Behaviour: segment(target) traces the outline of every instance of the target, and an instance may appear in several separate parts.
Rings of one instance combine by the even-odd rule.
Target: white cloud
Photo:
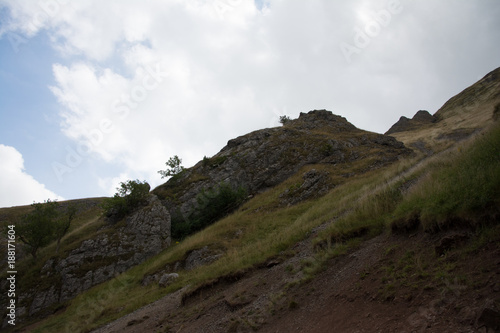
[[[1,186],[0,197],[0,207],[6,207],[20,205],[28,205],[34,202],[42,202],[47,199],[56,200],[62,200],[64,199],[46,188],[45,185],[40,183],[31,176],[25,172],[23,156],[13,147],[0,144],[0,182]]]
[[[98,184],[101,189],[106,196],[112,196],[116,193],[120,183],[122,182],[126,182],[127,180],[131,179],[129,175],[126,173],[121,173],[119,176],[115,177],[111,177],[99,178],[98,180]]]
[[[367,43],[347,60],[340,48],[341,43],[356,45],[357,31],[377,22],[376,14],[390,9],[395,0],[368,0],[344,1],[316,0],[304,1],[268,0],[260,1],[242,0],[98,1],[62,1],[38,28],[46,30],[52,38],[55,47],[67,55],[79,55],[76,61],[69,57],[66,65],[56,64],[53,68],[55,84],[51,89],[61,105],[62,131],[77,145],[84,145],[100,159],[121,166],[122,174],[134,178],[147,179],[153,186],[161,181],[156,173],[171,155],[183,156],[184,166],[190,166],[206,155],[214,154],[231,138],[266,126],[277,125],[278,116],[285,113],[292,117],[315,108],[326,108],[344,116],[358,127],[384,133],[401,115],[412,116],[419,108],[435,112],[447,99],[498,65],[500,29],[496,14],[500,14],[495,0],[467,3],[401,0],[399,9],[392,12],[390,19],[371,31]],[[24,1],[5,1],[12,13],[7,29],[27,32],[41,5],[27,6]],[[117,187],[117,179],[101,177],[100,185],[107,189]],[[159,80],[149,77],[158,67],[161,74]]]

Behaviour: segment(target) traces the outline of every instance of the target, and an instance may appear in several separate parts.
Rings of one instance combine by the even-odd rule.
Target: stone
[[[170,273],[168,274],[163,274],[159,280],[158,285],[159,283],[159,287],[163,288],[169,285],[179,278],[179,275],[176,273]]]
[[[36,293],[29,310],[29,315],[31,316],[36,313],[45,308],[57,302],[59,298],[59,294],[55,287],[56,286],[51,286],[48,290],[40,291]]]
[[[311,169],[303,174],[303,183],[298,187],[293,187],[286,190],[280,195],[281,203],[283,205],[292,205],[297,203],[311,198],[320,196],[327,193],[329,189],[333,188],[335,186],[329,183],[328,176],[328,172],[320,172],[315,169]]]
[[[209,264],[215,261],[221,257],[222,253],[215,251],[210,250],[207,245],[200,249],[192,251],[187,257],[185,261],[184,266],[185,270],[192,270],[198,267]]]

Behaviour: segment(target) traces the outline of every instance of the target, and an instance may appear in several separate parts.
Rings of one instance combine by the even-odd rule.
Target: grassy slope
[[[317,237],[316,242],[320,248],[329,247],[334,249],[336,243],[364,235],[374,235],[388,228],[391,223],[399,218],[406,224],[408,214],[414,212],[407,207],[420,207],[425,229],[433,222],[437,227],[450,216],[473,216],[486,207],[498,207],[498,179],[500,162],[498,153],[500,128],[497,124],[489,134],[480,137],[477,144],[465,144],[447,153],[426,160],[417,168],[412,168],[420,159],[407,160],[380,170],[354,177],[322,198],[283,208],[278,206],[279,194],[298,180],[293,178],[271,190],[256,196],[233,214],[107,283],[95,287],[73,300],[65,311],[45,320],[36,331],[42,332],[57,331],[87,331],[119,317],[182,287],[189,286],[186,292],[215,279],[247,270],[275,256],[286,256],[294,244],[305,237],[312,228],[337,219]],[[177,282],[163,290],[155,286],[142,287],[140,283],[144,276],[159,271],[167,265],[182,259],[193,249],[201,248],[206,245],[225,250],[225,255],[213,264],[187,272],[182,271]],[[444,176],[451,184],[464,182],[461,186],[470,187],[476,183],[475,191],[485,194],[469,205],[463,205],[460,187],[456,190],[439,185]],[[434,196],[446,196],[456,202],[444,211],[424,210],[433,205]],[[411,191],[403,193],[399,190],[417,179],[421,180]],[[486,181],[475,181],[485,176]],[[456,167],[468,164],[470,168]],[[472,184],[465,182],[472,179]]]
[[[39,277],[41,269],[47,260],[56,256],[64,257],[84,240],[89,238],[89,235],[94,235],[103,224],[99,218],[101,214],[101,209],[99,205],[103,198],[91,198],[89,199],[80,199],[60,202],[63,210],[66,205],[75,205],[77,208],[77,213],[67,233],[61,242],[59,253],[56,254],[56,244],[55,242],[44,248],[41,248],[38,253],[38,260],[34,261],[27,251],[23,251],[23,245],[21,241],[17,240],[16,245],[16,269],[19,273],[18,276],[17,287],[26,290],[34,288],[41,288],[60,283],[59,279],[56,275],[43,279],[44,285],[40,285],[40,281]],[[19,206],[15,207],[5,208],[0,209],[0,230],[4,230],[7,225],[19,223],[23,216],[31,210],[31,206]],[[2,272],[0,278],[4,280],[6,269],[6,262],[2,262]]]
[[[490,73],[473,85],[467,88],[447,101],[434,115],[439,120],[436,123],[427,125],[414,131],[408,131],[390,134],[410,148],[412,143],[418,142],[422,142],[435,151],[441,151],[453,145],[454,141],[442,135],[460,132],[473,132],[474,130],[484,128],[485,124],[489,123],[495,111],[498,113],[500,102],[500,81],[497,76],[500,76],[500,67]]]
[[[360,171],[360,166],[346,165],[341,169],[330,166],[308,166],[277,187],[256,196],[232,215],[164,251],[159,255],[119,276],[80,295],[68,304],[66,309],[43,321],[36,331],[43,332],[63,331],[84,332],[117,318],[180,288],[188,286],[186,292],[215,279],[250,269],[273,257],[290,255],[293,244],[307,236],[311,229],[323,224],[329,225],[315,240],[318,249],[328,249],[319,259],[324,260],[342,250],[349,239],[378,234],[392,225],[394,229],[410,227],[416,214],[426,230],[438,230],[457,220],[449,217],[454,216],[470,225],[477,225],[478,211],[499,206],[498,171],[499,124],[477,145],[462,144],[440,155],[424,159],[419,155],[381,169],[364,173],[346,180],[337,175]],[[482,128],[489,122],[499,98],[483,100],[466,106],[445,104],[446,117],[434,125],[415,131],[393,134],[407,145],[421,139],[436,152],[452,146],[453,142],[436,138],[442,133],[448,133],[460,128]],[[192,250],[206,245],[224,250],[226,254],[213,264],[188,272],[180,272],[180,277],[175,284],[162,290],[156,286],[142,287],[140,283],[144,276],[160,271],[167,265],[183,259]],[[336,187],[325,196],[289,207],[279,206],[279,195],[288,188],[300,183],[302,174],[312,167],[327,168]],[[63,241],[63,252],[81,241],[99,227],[99,208],[93,208],[80,215]],[[15,207],[0,210],[1,224],[10,223],[26,212],[29,207]],[[24,278],[35,279],[41,267],[28,259],[18,264]],[[41,263],[53,255],[55,244],[40,251]],[[401,190],[418,181],[408,192]]]

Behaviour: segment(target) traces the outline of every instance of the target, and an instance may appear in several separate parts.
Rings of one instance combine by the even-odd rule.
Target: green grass
[[[303,264],[302,268],[308,280],[322,270],[329,257],[345,254],[350,249],[360,246],[362,240],[388,230],[391,222],[417,212],[426,230],[432,229],[434,224],[453,215],[467,217],[488,208],[498,206],[500,168],[500,125],[453,153],[424,161],[419,168],[411,168],[420,160],[408,159],[379,170],[363,173],[341,182],[325,196],[288,207],[281,207],[279,195],[299,181],[306,168],[281,184],[255,197],[241,206],[236,212],[165,250],[160,254],[114,279],[93,288],[71,301],[65,311],[44,321],[35,332],[85,332],[120,317],[167,294],[184,287],[185,294],[222,277],[250,270],[272,257],[292,255],[291,247],[302,239],[309,237],[311,230],[323,224],[329,224],[313,241],[320,250],[312,262]],[[225,254],[212,264],[189,271],[179,271],[180,278],[163,290],[154,285],[142,288],[141,281],[144,276],[158,272],[166,267],[186,258],[188,252],[207,246],[224,250]],[[398,261],[388,266],[388,283],[382,294],[390,298],[394,291],[395,281],[410,281],[408,276],[426,276],[424,264],[417,254],[407,253]],[[401,192],[401,186],[410,179],[420,179],[419,183],[407,192]],[[432,272],[434,275],[449,274],[452,267],[443,266],[441,271]],[[343,165],[344,172],[359,171],[358,166]],[[330,166],[330,172],[341,171],[334,166]],[[391,254],[399,249],[389,249],[387,255]]]
[[[432,163],[424,181],[420,182],[396,209],[395,214],[397,218],[407,219],[412,215],[417,214],[425,231],[436,231],[450,227],[453,227],[453,223],[464,223],[474,227],[484,222],[483,211],[498,210],[500,202],[500,128],[498,124],[489,131],[481,135],[473,143],[458,147],[453,153],[446,157]]]
[[[288,185],[284,184],[259,195],[242,206],[237,212],[189,237],[142,264],[131,269],[118,278],[95,287],[73,299],[64,313],[46,320],[36,332],[58,331],[65,332],[65,323],[72,322],[77,323],[75,332],[90,330],[106,322],[117,318],[139,307],[147,304],[169,293],[189,285],[187,293],[209,282],[225,276],[250,269],[274,256],[287,254],[288,249],[298,241],[306,237],[311,229],[325,222],[332,220],[342,212],[343,207],[335,203],[344,202],[346,195],[356,192],[358,196],[362,196],[367,182],[375,182],[375,175],[363,175],[349,185],[338,187],[327,195],[317,200],[304,202],[290,207],[276,208],[279,196]],[[188,272],[181,270],[179,279],[173,284],[163,289],[156,286],[142,287],[140,283],[144,276],[161,271],[165,266],[184,259],[189,251],[200,248],[207,245],[225,249],[225,255],[214,263]],[[234,236],[239,230],[241,234],[238,238]],[[106,302],[98,301],[105,296]],[[317,268],[309,267],[313,272]],[[91,307],[87,304],[99,304]],[[342,250],[341,246],[334,251]],[[128,283],[117,283],[124,280]]]

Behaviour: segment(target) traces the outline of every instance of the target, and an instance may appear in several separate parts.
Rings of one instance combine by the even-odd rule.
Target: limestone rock
[[[316,169],[311,169],[303,174],[303,183],[299,186],[295,186],[286,190],[280,195],[282,205],[292,205],[307,199],[320,196],[324,194],[333,187],[328,181],[328,173],[324,172],[317,171]]]
[[[56,290],[55,286],[51,286],[49,290],[47,290],[37,293],[31,304],[29,311],[30,316],[47,307],[54,304],[58,301],[59,295],[58,291]]]
[[[29,308],[29,316],[34,315],[59,302],[64,302],[73,298],[81,292],[110,279],[130,268],[157,254],[162,250],[170,245],[171,239],[170,234],[171,226],[170,215],[168,211],[161,203],[156,196],[150,195],[148,205],[139,209],[126,218],[124,226],[117,228],[110,225],[99,233],[96,237],[85,240],[64,259],[51,259],[46,262],[41,271],[43,277],[52,274],[59,274],[62,282],[59,287],[52,286],[47,290],[37,290],[30,293],[33,300]],[[27,299],[27,295],[22,295]]]

